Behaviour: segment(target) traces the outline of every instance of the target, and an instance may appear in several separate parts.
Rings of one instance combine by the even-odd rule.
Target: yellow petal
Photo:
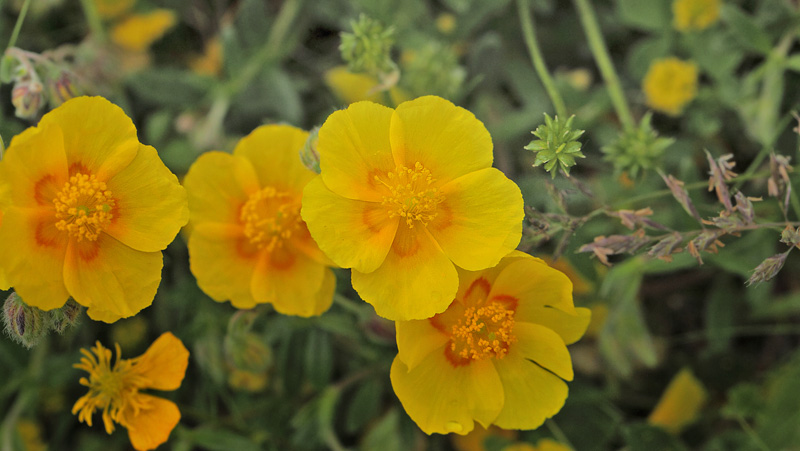
[[[153,147],[142,145],[135,159],[124,169],[109,180],[108,188],[114,195],[116,205],[113,211],[115,215],[106,232],[129,247],[146,252],[162,251],[174,238],[180,229],[189,220],[189,213],[186,192],[177,179],[163,163]]]
[[[557,333],[552,330],[537,324],[522,322],[517,322],[514,326],[513,332],[518,341],[512,345],[526,358],[531,360],[560,377],[568,381],[572,380],[574,375],[572,366],[571,357],[565,343]]]
[[[456,297],[458,299],[464,300],[467,292],[475,281],[479,279],[483,279],[485,284],[489,287],[491,287],[499,274],[510,264],[522,258],[531,259],[535,258],[528,254],[515,250],[506,255],[497,265],[480,271],[470,271],[457,267],[459,279],[459,288]]]
[[[351,105],[346,109],[332,113],[319,130],[317,147],[320,157],[321,176],[327,188],[339,195],[352,199],[379,202],[383,199],[383,186],[374,179],[379,175],[384,176],[395,169],[395,165],[389,140],[389,127],[392,116],[392,109],[370,102],[359,102]]]
[[[136,359],[135,371],[149,381],[146,388],[165,391],[179,388],[184,377],[188,364],[189,352],[181,341],[170,332],[166,332],[153,342],[144,354]]]
[[[323,288],[327,268],[304,254],[296,250],[285,247],[279,247],[270,252],[262,252],[257,263],[250,285],[253,296],[257,303],[271,303],[278,312],[285,314],[304,316],[310,316],[317,313],[319,303],[317,296]],[[331,300],[334,294],[330,291]]]
[[[25,303],[43,310],[49,310],[63,306],[69,297],[64,281],[64,265],[67,242],[64,234],[55,229],[52,212],[32,210],[22,210],[11,207],[4,211],[2,226],[0,226],[0,260],[5,271],[6,285],[13,286]]]
[[[0,164],[0,178],[6,185],[8,190],[4,197],[6,205],[13,205],[29,208],[52,208],[52,200],[68,179],[68,166],[62,131],[58,126],[46,124],[29,128],[13,138]]]
[[[369,101],[384,104],[386,99],[385,91],[381,89],[379,81],[373,77],[363,74],[349,72],[346,66],[337,66],[325,72],[324,77],[326,85],[330,88],[339,99],[346,104],[362,101]],[[389,97],[394,105],[408,100],[408,94],[401,89],[394,87],[389,89]]]
[[[568,389],[566,383],[557,376],[534,363],[525,359],[521,352],[512,345],[507,356],[501,359],[494,359],[493,362],[502,382],[505,400],[502,410],[493,423],[504,429],[534,429],[538,427],[548,418],[552,417],[562,408],[567,397]]]
[[[444,356],[444,347],[430,354],[411,371],[398,357],[393,362],[390,375],[393,388],[409,416],[427,434],[437,433],[444,434],[451,433],[466,434],[473,430],[475,420],[488,428],[503,407],[504,399],[501,381],[490,360],[474,361],[469,365],[457,367],[452,366]]]
[[[161,398],[144,394],[137,394],[141,399],[149,404],[149,409],[142,409],[137,412],[129,405],[123,413],[124,425],[128,430],[129,438],[134,449],[141,451],[152,450],[167,441],[171,432],[181,419],[179,408],[171,401]]]
[[[332,270],[325,269],[322,284],[320,288],[312,298],[313,302],[296,302],[296,300],[288,299],[284,298],[273,304],[276,310],[280,313],[287,315],[294,315],[304,317],[308,317],[320,315],[328,310],[332,306],[336,282],[336,276]]]
[[[453,300],[458,287],[458,275],[453,264],[441,250],[427,231],[419,227],[411,229],[401,222],[391,249],[382,265],[376,270],[370,273],[363,273],[355,269],[352,272],[352,286],[364,300],[372,305],[379,316],[395,321],[400,321],[429,318],[445,310]]]
[[[667,387],[658,403],[648,418],[648,422],[662,427],[671,433],[678,434],[686,426],[695,420],[707,397],[707,393],[701,382],[694,376],[690,369],[684,368],[674,377]]]
[[[301,213],[311,235],[325,254],[339,266],[366,272],[371,272],[378,268],[384,261],[390,248],[398,227],[398,218],[389,218],[385,209],[378,203],[347,199],[338,195],[327,188],[321,177],[317,177],[308,184],[304,191]]]
[[[242,230],[241,226],[210,223],[202,223],[195,228],[188,242],[190,268],[197,281],[199,287],[209,296],[217,302],[223,302],[229,300],[234,307],[241,309],[253,308],[256,304],[251,291],[250,285],[260,252],[250,245]]]
[[[529,312],[532,308],[547,306],[555,308],[571,314],[575,313],[572,297],[572,284],[566,275],[550,267],[541,260],[532,258],[533,259],[521,259],[509,265],[500,273],[492,286],[490,297],[499,296],[510,296],[520,300],[517,309],[515,318],[519,321],[526,321],[535,322],[535,316]]]
[[[201,222],[213,222],[227,224],[238,224],[241,207],[248,199],[249,195],[259,190],[260,186],[253,166],[244,158],[236,157],[226,153],[213,151],[202,154],[191,166],[183,181],[187,194],[192,223],[197,224]]]
[[[406,366],[408,370],[412,370],[433,351],[440,348],[446,344],[449,340],[448,336],[437,329],[432,325],[429,319],[422,319],[424,320],[399,321],[395,323],[396,334],[396,338],[398,349],[398,357]]]
[[[417,161],[431,172],[432,176],[442,184],[474,171],[491,167],[493,159],[492,140],[484,125],[470,112],[442,98],[434,96],[427,96],[399,104],[391,119],[390,139],[392,151],[397,164],[412,168]]]
[[[449,258],[458,266],[468,270],[478,270],[493,266],[517,246],[521,237],[521,224],[524,217],[522,195],[517,185],[507,178],[498,169],[488,168],[467,174],[443,186],[441,190],[445,197],[436,217],[428,226],[428,230]]]
[[[142,14],[132,14],[114,26],[111,32],[111,39],[115,44],[124,49],[135,52],[142,52],[148,49],[152,44],[163,36],[168,30],[174,26],[177,21],[175,13],[170,10],[164,9],[157,9],[148,13]]]
[[[106,181],[128,165],[136,157],[140,146],[133,123],[121,108],[101,97],[77,97],[69,100],[43,117],[39,127],[51,124],[57,125],[62,131],[65,152],[71,173],[82,172],[96,175],[99,180]]]
[[[550,307],[525,307],[525,316],[529,318],[527,322],[538,324],[546,327],[556,332],[567,345],[577,342],[585,333],[591,320],[591,310],[586,308],[579,307],[575,309],[575,313],[568,313],[558,309]]]
[[[122,318],[130,317],[151,304],[161,279],[161,271],[163,264],[161,252],[143,252],[132,249],[106,234],[101,234],[96,242],[81,242],[71,241],[67,249],[66,260],[64,268],[64,283],[76,302],[87,307],[87,314],[93,319],[110,323]]]
[[[233,155],[247,159],[255,169],[261,186],[272,186],[279,190],[287,190],[300,193],[306,184],[316,175],[302,165],[299,154],[307,139],[308,133],[298,128],[286,125],[266,125],[257,128],[247,136],[241,139],[235,149]]]

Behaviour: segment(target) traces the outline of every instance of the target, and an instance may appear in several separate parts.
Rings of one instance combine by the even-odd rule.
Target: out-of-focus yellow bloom
[[[571,448],[559,442],[546,438],[539,441],[535,445],[525,442],[520,442],[504,447],[501,451],[572,451]]]
[[[280,313],[307,317],[322,314],[332,303],[335,279],[330,262],[317,247],[300,215],[303,189],[316,175],[302,165],[298,154],[309,134],[297,128],[284,125],[266,125],[258,128],[238,143],[233,153],[207,152],[195,161],[183,181],[189,196],[192,230],[188,244],[190,267],[201,289],[219,303],[229,300],[235,308],[250,309],[258,304],[269,303]]]
[[[684,108],[696,95],[698,79],[698,70],[696,64],[690,61],[685,61],[672,57],[654,60],[643,81],[643,90],[645,94],[647,105],[659,111],[675,116],[680,114]]]
[[[716,22],[720,15],[721,0],[674,0],[672,6],[674,17],[673,25],[678,31],[703,30]]]
[[[444,34],[448,34],[452,33],[455,29],[456,25],[456,18],[453,14],[447,13],[443,13],[436,17],[435,23],[437,28],[440,32]]]
[[[222,43],[217,35],[206,42],[204,52],[202,55],[192,58],[189,63],[191,70],[198,74],[214,76],[218,76],[222,70],[223,54],[223,50]]]
[[[232,369],[228,376],[228,384],[231,388],[251,392],[259,392],[264,390],[267,386],[269,380],[268,371],[250,371],[238,369]]]
[[[89,373],[89,377],[80,378],[80,384],[89,388],[89,392],[78,400],[73,407],[72,413],[77,414],[80,421],[92,427],[92,417],[96,410],[102,410],[102,419],[107,433],[111,434],[115,430],[114,423],[118,423],[127,429],[131,443],[135,449],[140,451],[154,449],[167,440],[172,430],[180,420],[180,412],[174,402],[139,392],[144,389],[167,391],[175,390],[180,387],[188,364],[189,353],[182,341],[167,331],[157,339],[142,356],[132,359],[122,359],[120,347],[116,345],[116,360],[112,368],[111,361],[112,352],[97,341],[91,352],[85,349],[80,350],[83,355],[80,363],[73,366]]]
[[[567,396],[567,382],[573,378],[573,367],[567,346],[583,336],[590,319],[589,309],[573,307],[572,287],[568,277],[538,259],[515,250],[493,268],[480,271],[459,271],[460,284],[455,299],[446,311],[428,319],[396,322],[398,355],[393,362],[390,375],[393,388],[407,413],[425,433],[449,433],[468,434],[476,421],[486,428],[493,424],[505,429],[534,429],[562,408]]]
[[[22,419],[17,422],[17,432],[22,442],[24,451],[47,451],[48,447],[41,439],[41,429],[38,423],[34,422],[34,421]]]
[[[0,165],[0,190],[8,192],[3,201],[3,217],[0,226],[0,261],[4,265],[6,282],[0,289],[7,289],[11,284],[26,304],[45,310],[59,308],[71,297],[78,303],[88,308],[87,313],[94,320],[109,322],[132,316],[151,304],[160,282],[163,260],[161,251],[170,243],[189,217],[185,191],[159,158],[156,149],[139,143],[134,125],[120,108],[101,97],[79,97],[70,100],[45,115],[36,127],[32,127],[14,137]]]
[[[133,317],[118,321],[112,326],[111,333],[111,337],[112,341],[118,344],[123,348],[134,348],[140,345],[146,337],[147,333],[148,325],[147,321],[142,316],[138,315]]]
[[[575,89],[582,92],[587,90],[591,86],[593,79],[591,72],[585,68],[577,68],[572,70],[568,71],[564,74],[568,83]]]
[[[597,337],[600,333],[605,325],[609,311],[607,304],[603,302],[597,302],[591,306],[592,318],[590,323],[586,332],[586,336],[591,337]]]
[[[114,19],[129,11],[135,3],[135,0],[94,0],[97,11],[101,18],[106,19]]]
[[[341,267],[352,268],[352,285],[363,299],[374,306],[378,315],[395,321],[428,318],[448,308],[459,286],[457,267],[475,271],[494,266],[520,242],[523,213],[521,192],[516,185],[492,165],[492,140],[484,125],[471,113],[440,97],[428,96],[400,104],[395,110],[370,102],[359,102],[330,115],[319,131],[318,149],[322,173],[305,188],[301,213],[312,236],[326,255]]]
[[[674,377],[667,387],[658,403],[648,418],[648,422],[661,427],[673,434],[679,434],[683,428],[695,420],[707,397],[706,391],[701,383],[688,368],[684,368]]]
[[[361,101],[371,101],[377,103],[385,104],[384,92],[381,88],[379,81],[373,77],[365,74],[360,74],[349,72],[346,66],[337,66],[327,71],[324,76],[326,84],[342,102],[349,104]],[[397,87],[392,87],[388,91],[391,102],[396,105],[408,100],[409,96],[401,89]]]
[[[136,52],[142,52],[148,49],[155,41],[159,39],[170,29],[175,25],[177,19],[173,11],[165,9],[157,9],[147,13],[130,15],[115,25],[111,31],[111,39],[113,43],[125,50]]]
[[[487,438],[494,436],[500,436],[511,440],[516,439],[517,431],[503,429],[496,426],[491,426],[487,429],[477,423],[472,431],[465,435],[454,434],[450,436],[453,447],[458,451],[486,451],[485,442]]]

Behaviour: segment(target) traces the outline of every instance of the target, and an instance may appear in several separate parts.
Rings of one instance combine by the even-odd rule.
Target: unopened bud
[[[258,335],[249,332],[239,335],[231,336],[227,336],[224,343],[226,353],[234,367],[237,369],[256,373],[268,370],[271,366],[272,360],[272,354],[271,350]]]
[[[49,325],[45,313],[37,308],[29,306],[23,302],[21,298],[14,292],[5,301],[3,309],[3,318],[5,325],[6,332],[16,341],[27,348],[35,346],[39,341],[43,337],[49,332]]]
[[[782,268],[783,268],[788,252],[774,255],[766,259],[754,269],[753,273],[749,279],[745,283],[749,286],[755,283],[757,284],[761,282],[769,280],[775,277]]]
[[[313,172],[317,174],[321,173],[320,164],[320,158],[317,149],[319,126],[315,126],[310,132],[305,144],[299,153],[300,159],[304,166]]]
[[[50,103],[52,108],[56,108],[68,100],[69,100],[80,95],[80,92],[75,83],[72,76],[69,72],[63,71],[58,74],[57,77],[48,81],[48,91]]]
[[[61,308],[49,311],[51,328],[59,334],[63,333],[66,329],[76,325],[83,310],[83,307],[70,298]]]
[[[36,117],[42,105],[44,85],[37,81],[24,81],[16,83],[12,91],[12,104],[16,107],[15,114],[16,116],[23,119],[32,119]]]

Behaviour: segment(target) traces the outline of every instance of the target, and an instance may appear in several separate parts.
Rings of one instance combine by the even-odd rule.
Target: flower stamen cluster
[[[480,307],[469,307],[465,310],[464,315],[451,329],[450,350],[463,359],[480,360],[491,358],[501,359],[507,355],[510,345],[517,341],[516,337],[513,333],[514,321],[514,311],[496,301]]]
[[[436,180],[432,176],[429,170],[423,167],[421,163],[416,162],[413,169],[401,165],[392,172],[387,173],[385,180],[375,175],[375,180],[385,186],[391,194],[383,197],[382,205],[387,207],[389,218],[400,217],[405,218],[406,223],[409,228],[413,228],[415,220],[425,226],[436,217],[438,205],[446,199],[435,185]]]
[[[265,187],[251,195],[240,210],[240,220],[244,227],[244,233],[251,243],[259,249],[266,249],[270,252],[283,246],[285,241],[291,238],[293,232],[301,226],[300,205],[291,194],[277,190],[273,187]]]
[[[111,222],[113,218],[112,210],[115,204],[112,192],[108,190],[104,182],[97,180],[96,176],[78,173],[72,176],[53,200],[57,221],[55,227],[59,230],[68,232],[69,236],[79,241],[85,239],[89,241],[96,241],[101,233]]]

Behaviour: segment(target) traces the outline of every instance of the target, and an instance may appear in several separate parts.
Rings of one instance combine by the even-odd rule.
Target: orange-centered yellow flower
[[[515,250],[494,268],[475,272],[459,270],[460,284],[455,300],[446,311],[428,319],[396,323],[398,352],[391,369],[391,380],[394,390],[411,419],[426,433],[470,433],[476,421],[486,428],[493,424],[503,429],[534,429],[560,410],[567,397],[567,382],[573,378],[572,362],[566,345],[576,341],[584,334],[590,319],[589,309],[573,307],[572,285],[566,276],[540,260]]]
[[[120,345],[116,345],[116,362],[111,366],[111,351],[97,342],[90,352],[85,349],[80,350],[84,357],[73,367],[86,371],[90,375],[80,379],[80,383],[90,390],[73,405],[72,413],[77,414],[80,421],[92,427],[92,417],[96,410],[102,410],[102,418],[107,434],[114,432],[114,422],[127,428],[131,444],[138,451],[154,449],[167,440],[172,430],[180,420],[180,412],[174,402],[139,392],[144,389],[167,391],[175,390],[180,387],[188,364],[189,353],[179,338],[168,332],[160,336],[143,355],[133,359],[121,359]]]
[[[318,148],[322,173],[305,188],[302,213],[311,234],[325,254],[342,267],[352,268],[352,284],[362,298],[374,306],[378,315],[394,320],[424,319],[444,311],[451,302],[459,285],[456,266],[469,270],[480,270],[494,265],[520,242],[523,207],[520,189],[498,170],[491,167],[493,157],[491,137],[483,125],[469,112],[439,97],[427,96],[403,103],[395,110],[370,102],[359,102],[330,115],[319,131]]]
[[[229,300],[236,308],[247,309],[262,303],[271,303],[280,313],[303,316],[317,315],[327,310],[332,303],[335,280],[333,272],[326,266],[330,263],[313,241],[300,215],[301,200],[304,186],[316,175],[301,164],[298,154],[309,134],[292,126],[270,125],[260,127],[239,142],[232,155],[221,152],[205,152],[191,167],[184,181],[189,196],[192,230],[188,245],[191,269],[201,289],[217,302]]]
[[[0,261],[5,270],[6,282],[0,289],[12,286],[27,304],[45,310],[61,307],[70,297],[88,309],[87,313],[93,319],[108,322],[133,315],[151,304],[161,279],[162,251],[189,218],[185,191],[159,158],[155,149],[139,143],[134,125],[121,109],[101,97],[80,97],[68,101],[43,117],[38,126],[29,128],[13,139],[0,165],[0,192],[6,189],[8,193],[0,203],[3,215],[0,227]]]

